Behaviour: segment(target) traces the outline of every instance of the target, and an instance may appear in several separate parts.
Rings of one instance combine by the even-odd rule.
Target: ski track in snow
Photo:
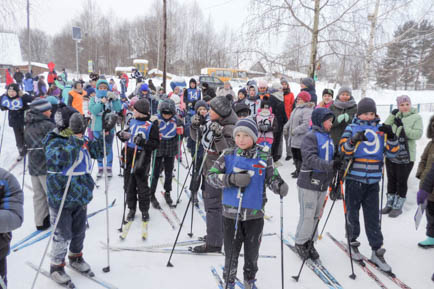
[[[174,254],[171,261],[173,268],[165,267],[170,254],[162,254],[124,251],[118,252],[110,251],[111,269],[110,273],[103,273],[101,269],[107,265],[106,250],[99,244],[106,241],[106,217],[104,212],[89,220],[90,227],[86,233],[84,257],[90,264],[97,276],[121,288],[218,288],[209,269],[211,265],[216,267],[224,262],[224,257],[213,257],[180,255]],[[412,288],[423,289],[434,288],[431,279],[434,269],[434,250],[426,250],[418,248],[417,243],[425,238],[426,221],[425,216],[419,229],[415,231],[413,217],[416,210],[416,194],[419,182],[415,176],[418,161],[423,150],[428,141],[425,134],[426,125],[432,113],[423,112],[424,132],[422,139],[417,142],[417,160],[409,180],[409,191],[402,215],[395,220],[383,215],[384,246],[387,250],[385,257],[399,278]],[[115,143],[113,145],[114,155],[113,178],[109,183],[109,201],[117,199],[116,206],[110,209],[110,245],[145,246],[154,244],[174,242],[177,231],[171,229],[168,223],[159,212],[151,207],[148,240],[143,241],[141,237],[141,224],[138,212],[125,242],[120,240],[118,231],[121,221],[123,206],[123,179],[118,176],[119,166]],[[324,235],[316,245],[323,263],[334,275],[344,288],[376,288],[375,284],[358,266],[354,266],[357,277],[355,281],[347,277],[351,272],[349,258]],[[10,288],[30,288],[35,275],[34,270],[24,264],[27,260],[38,265],[48,238],[30,247],[17,252],[11,252],[8,258],[8,280]],[[276,238],[264,237],[261,246],[260,253],[278,255],[277,259],[259,259],[258,263],[257,284],[259,288],[281,288],[280,263],[280,241]],[[295,169],[291,161],[287,162],[281,159],[283,166],[279,168],[281,175],[289,185],[290,191],[284,201],[284,226],[285,236],[289,232],[295,233],[298,220],[299,208],[295,179],[290,178],[290,173]],[[304,268],[299,282],[295,283],[290,276],[296,275],[301,264],[300,259],[285,247],[285,288],[325,288],[323,284],[308,268]],[[24,222],[21,228],[13,232],[12,245],[34,230],[32,191],[24,187]],[[2,153],[0,161],[3,168],[8,168],[18,154],[15,145],[13,130],[6,124]],[[338,202],[334,208],[325,232],[329,231],[339,239],[345,240],[342,202]],[[267,214],[274,217],[271,222],[265,222],[264,232],[279,232],[279,197],[268,190]],[[99,181],[100,188],[93,191],[94,197],[88,207],[88,213],[105,206],[104,182]],[[77,288],[103,288],[93,282],[66,268]],[[205,235],[206,231],[205,223],[196,211],[194,217],[194,238]],[[371,253],[364,230],[362,211],[360,217],[362,231],[359,240],[361,244],[360,250],[369,257]],[[415,95],[421,95],[420,102],[426,102],[428,96],[432,97],[433,91],[407,92],[415,103],[419,102]],[[59,288],[52,281],[39,275],[36,288]],[[188,212],[179,240],[189,240],[188,234],[190,227],[190,212]],[[376,100],[384,104],[395,104],[395,97],[401,93],[393,92]],[[178,215],[182,219],[188,200],[184,194],[176,210]],[[18,164],[13,172],[21,184],[23,164]],[[390,280],[378,274],[388,288],[397,288]],[[243,258],[239,258],[238,277],[242,279]],[[159,182],[156,196],[162,204],[165,199],[157,192],[163,188]],[[378,109],[383,121],[387,116],[388,110]],[[187,171],[181,166],[180,179],[184,179]],[[176,183],[173,182],[172,198],[176,196]],[[31,186],[30,176],[26,173],[25,183]],[[294,92],[298,91],[298,84],[293,83],[291,87]],[[333,202],[329,201],[324,216],[326,216]],[[49,269],[48,255],[43,267]],[[320,98],[323,85],[316,90]],[[322,230],[324,218],[318,227]],[[0,121],[5,116],[3,111],[0,115]],[[375,96],[380,93],[372,92]]]

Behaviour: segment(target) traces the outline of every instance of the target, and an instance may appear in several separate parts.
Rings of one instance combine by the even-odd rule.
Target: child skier
[[[346,177],[345,184],[345,202],[347,207],[349,236],[351,243],[352,256],[354,260],[362,260],[362,256],[359,252],[358,248],[360,244],[357,240],[360,234],[359,213],[360,207],[363,206],[363,213],[365,224],[365,231],[372,249],[371,261],[375,263],[382,270],[388,272],[392,270],[389,264],[387,264],[384,258],[385,250],[383,247],[383,237],[379,220],[379,184],[383,163],[383,154],[386,153],[392,157],[398,150],[398,142],[394,134],[390,125],[379,125],[380,120],[376,114],[376,104],[371,98],[365,97],[358,103],[356,116],[351,124],[347,126],[342,136],[339,146],[341,150],[347,158],[353,157],[353,164]],[[384,134],[387,134],[387,143],[384,142]]]
[[[165,177],[164,186],[164,195],[166,202],[169,206],[172,206],[173,201],[170,195],[172,188],[172,177],[174,166],[175,157],[179,148],[178,135],[182,135],[183,132],[182,127],[182,123],[176,115],[176,109],[174,101],[167,98],[160,103],[159,109],[159,113],[157,116],[159,124],[160,142],[154,161],[153,173],[151,185],[151,202],[154,208],[159,209],[161,208],[155,196],[155,194],[160,174],[164,170]]]
[[[340,160],[333,160],[334,150],[334,145],[329,133],[333,122],[334,116],[332,112],[325,108],[316,108],[312,114],[312,130],[303,138],[302,145],[302,163],[300,173],[297,182],[300,210],[300,215],[295,238],[295,248],[302,259],[310,258],[316,261],[320,256],[314,247],[313,240],[317,240],[317,238],[312,238],[316,225],[321,214],[321,210],[327,193],[327,189],[331,182],[333,177],[333,172],[339,169],[341,162]]]
[[[127,149],[126,162],[126,167],[124,171],[124,190],[127,196],[127,204],[129,211],[127,217],[127,221],[133,221],[136,211],[137,199],[139,203],[139,208],[142,213],[142,221],[147,222],[149,218],[150,193],[148,183],[149,167],[150,169],[152,151],[158,147],[159,143],[159,134],[158,121],[150,122],[150,105],[147,99],[142,98],[134,103],[133,119],[131,119],[125,130],[117,132],[117,135],[121,141],[126,142]],[[136,160],[132,171],[133,159]],[[136,154],[134,152],[137,147]]]
[[[245,118],[237,122],[233,132],[236,146],[228,149],[215,161],[208,175],[209,182],[215,189],[223,189],[223,211],[225,262],[224,276],[229,288],[234,288],[238,262],[238,258],[243,242],[245,255],[244,276],[244,288],[256,288],[257,258],[261,241],[264,222],[264,208],[266,201],[266,185],[274,192],[284,197],[288,191],[288,186],[273,167],[272,157],[264,147],[256,145],[258,137],[258,131],[255,121],[251,118]],[[235,221],[239,220],[237,236],[234,243]],[[239,208],[240,191],[242,199],[241,208]],[[233,251],[232,265],[230,265],[232,252]],[[236,215],[240,211],[239,217]]]
[[[425,183],[429,183],[429,177],[427,178],[429,174],[431,167],[431,172],[434,162],[434,116],[432,116],[429,124],[427,128],[427,138],[431,139],[425,148],[418,166],[416,177],[421,180],[419,188],[420,190],[418,193],[418,203],[424,203],[427,199],[426,219],[427,217],[427,229],[426,231],[427,239],[418,243],[420,247],[434,247],[434,188],[430,189],[422,186],[425,179]],[[431,176],[430,181],[434,180]]]
[[[91,158],[95,159],[103,156],[102,143],[102,138],[90,142],[84,135],[86,125],[83,116],[74,109],[61,103],[55,115],[56,129],[48,133],[43,142],[47,167],[47,193],[51,222],[53,226],[58,214],[61,214],[52,244],[50,273],[53,280],[61,284],[69,283],[72,278],[64,272],[65,260],[69,243],[69,252],[68,257],[71,267],[81,272],[91,273],[90,265],[83,260],[82,253],[86,229],[87,212],[87,205],[92,199],[92,192],[94,188],[94,182],[91,175]],[[63,209],[60,212],[60,206],[69,178],[70,182]]]
[[[274,132],[276,132],[278,128],[275,120],[275,116],[272,112],[271,107],[268,100],[262,100],[261,107],[258,111],[258,113],[255,118],[258,127],[259,133],[259,137],[257,143],[261,145],[267,145],[271,149],[274,139]]]
[[[19,157],[18,155],[17,161],[21,161],[25,155],[24,138],[24,111],[29,108],[29,104],[32,100],[31,96],[23,93],[20,89],[18,84],[13,83],[8,86],[6,93],[1,98],[0,110],[9,110],[8,116],[9,126],[13,128],[14,133],[17,147],[19,152]]]

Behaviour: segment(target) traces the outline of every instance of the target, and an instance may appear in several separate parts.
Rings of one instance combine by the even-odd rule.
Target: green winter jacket
[[[331,139],[332,137],[333,142],[336,147],[338,146],[342,135],[348,125],[352,123],[354,117],[357,111],[357,104],[353,97],[348,101],[344,103],[337,98],[329,108],[335,116],[330,133]],[[346,116],[339,122],[341,114]]]
[[[422,183],[425,178],[430,170],[430,169],[434,163],[434,116],[432,116],[430,120],[430,122],[427,128],[427,138],[432,140],[426,145],[426,146],[420,160],[416,174],[416,179],[417,177],[420,181],[421,179],[420,185],[420,189],[422,187]],[[434,189],[428,197],[428,201],[434,202]]]
[[[99,98],[95,96],[90,99],[89,106],[89,110],[91,113],[91,120],[92,118],[91,129],[93,131],[98,131],[96,132],[102,131],[102,117],[104,110],[104,109],[108,109],[114,112],[118,112],[122,109],[121,104],[119,98],[114,99],[110,101],[105,105],[104,105]]]
[[[422,137],[423,131],[423,125],[421,116],[418,114],[417,109],[413,108],[410,111],[405,113],[397,112],[396,115],[390,114],[384,123],[390,125],[392,125],[392,129],[395,134],[400,135],[402,129],[404,129],[405,134],[407,138],[408,145],[408,149],[410,154],[410,161],[414,163],[416,156],[416,141]],[[400,118],[403,124],[403,128],[399,128],[394,122],[396,118]]]

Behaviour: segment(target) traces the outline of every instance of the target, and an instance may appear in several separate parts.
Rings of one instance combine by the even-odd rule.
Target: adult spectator
[[[300,85],[301,87],[301,91],[307,91],[311,96],[311,103],[312,101],[315,105],[316,107],[317,103],[317,97],[315,87],[315,83],[313,79],[309,77],[305,77],[307,78],[302,78],[301,81]]]
[[[15,69],[15,74],[14,72],[13,77],[15,81],[20,87],[20,89],[23,89],[23,83],[24,75],[17,66]]]

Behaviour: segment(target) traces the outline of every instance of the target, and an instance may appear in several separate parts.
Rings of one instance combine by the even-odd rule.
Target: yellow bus
[[[147,74],[148,70],[148,61],[145,59],[134,59],[133,62],[134,67],[140,72],[141,72],[144,77]]]
[[[223,82],[231,80],[238,80],[247,81],[248,79],[246,70],[235,69],[231,68],[202,68],[201,70],[201,74],[212,76],[219,78]]]

